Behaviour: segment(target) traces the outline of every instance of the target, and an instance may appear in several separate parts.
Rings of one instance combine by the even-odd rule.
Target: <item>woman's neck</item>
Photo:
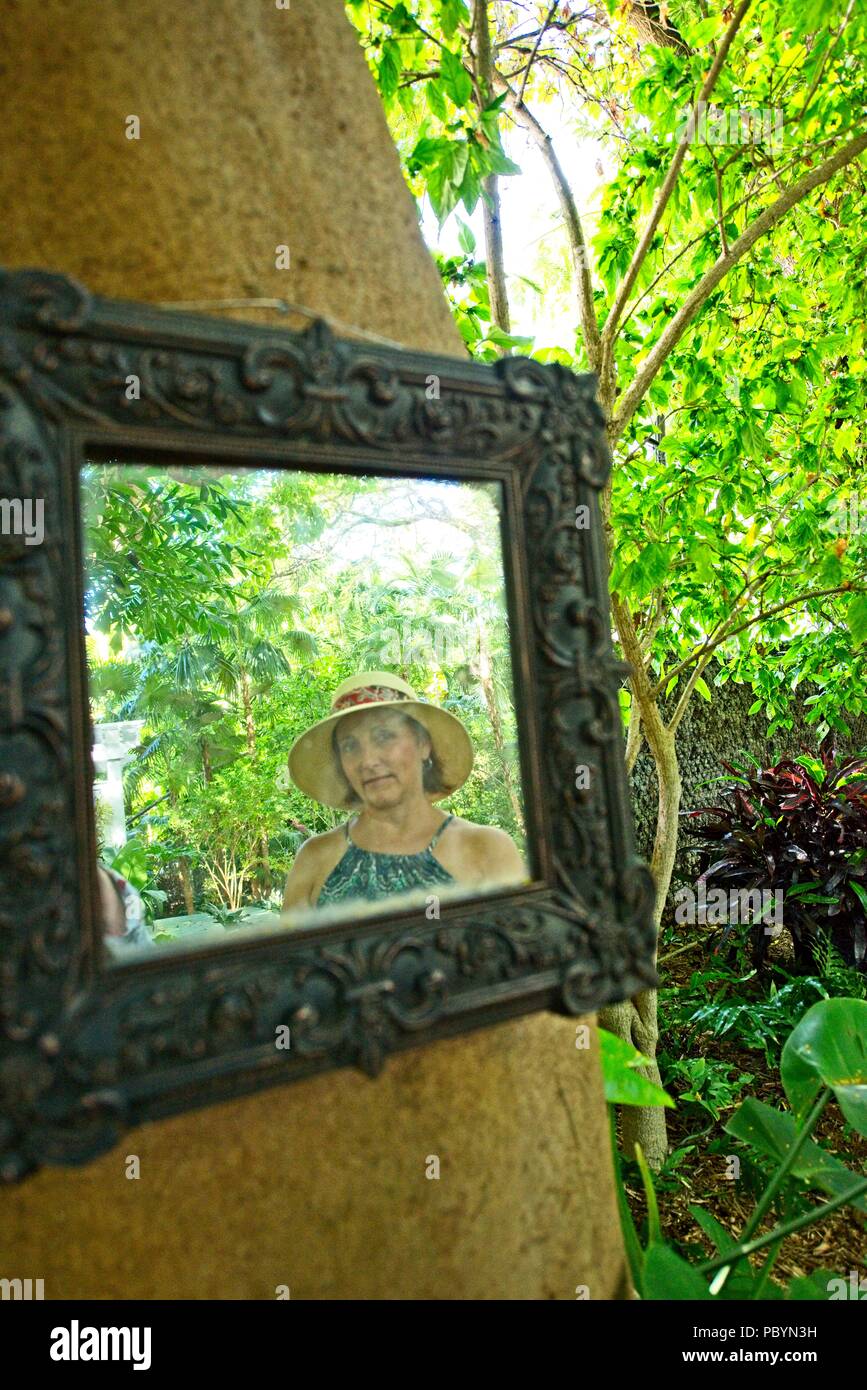
[[[385,852],[418,852],[426,846],[442,819],[442,814],[423,795],[387,809],[364,807],[351,826],[352,838],[359,848]]]

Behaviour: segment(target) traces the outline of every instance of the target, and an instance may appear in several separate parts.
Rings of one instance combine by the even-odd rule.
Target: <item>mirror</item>
[[[101,912],[109,959],[266,931],[282,931],[422,905],[429,921],[438,918],[440,900],[482,894],[530,881],[504,575],[501,483],[395,476],[92,460],[80,470],[85,616]]]
[[[108,300],[51,269],[1,270],[0,496],[39,501],[40,537],[6,537],[0,586],[0,867],[8,883],[0,955],[8,1027],[0,1042],[0,1072],[15,1083],[0,1150],[1,1174],[14,1182],[44,1163],[79,1164],[111,1149],[129,1126],[347,1065],[375,1077],[392,1054],[544,1008],[575,1018],[656,985],[653,878],[635,853],[619,694],[627,669],[612,650],[601,498],[612,465],[593,376],[510,355],[490,365],[339,338],[320,320],[301,333]]]

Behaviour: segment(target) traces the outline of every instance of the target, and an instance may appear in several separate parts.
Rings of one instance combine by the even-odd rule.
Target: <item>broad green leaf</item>
[[[788,1287],[786,1296],[790,1301],[812,1300],[828,1300],[830,1296],[829,1285],[832,1280],[840,1276],[834,1271],[828,1270],[817,1270],[806,1276],[800,1276],[792,1279]]]
[[[852,637],[856,645],[860,645],[867,640],[867,594],[857,594],[851,599],[847,609],[846,618]]]
[[[443,32],[446,38],[450,40],[460,24],[469,24],[470,16],[464,0],[441,0],[440,7],[440,16]]]
[[[787,1039],[781,1058],[781,1081],[798,1120],[803,1121],[822,1089],[831,1087],[847,1121],[862,1134],[867,1134],[867,1000],[847,998],[833,998],[820,1001],[811,1007]]]
[[[704,1208],[696,1204],[690,1204],[688,1209],[704,1233],[710,1238],[719,1254],[727,1254],[737,1246],[737,1241],[715,1217]]]
[[[462,108],[469,102],[472,92],[472,81],[465,69],[460,55],[443,46],[440,56],[440,69],[443,87],[457,107]]]
[[[725,1130],[736,1138],[748,1143],[762,1153],[778,1161],[782,1159],[797,1139],[798,1129],[794,1117],[788,1113],[779,1111],[751,1097],[742,1103],[738,1110],[726,1123]],[[833,1155],[824,1150],[811,1139],[806,1142],[792,1169],[793,1175],[833,1197],[841,1196],[854,1188],[860,1180],[859,1176]],[[867,1197],[861,1195],[851,1202],[858,1210],[867,1213]]]
[[[391,99],[397,91],[400,72],[400,50],[398,42],[393,39],[389,39],[383,44],[381,58],[378,69],[379,86],[384,98]]]
[[[476,248],[476,239],[470,227],[461,218],[457,218],[459,229],[459,243],[463,251],[468,255],[472,255]]]
[[[426,100],[431,111],[438,119],[445,121],[447,115],[444,96],[440,79],[432,78],[426,84]]]
[[[648,1249],[645,1257],[642,1282],[642,1297],[651,1301],[690,1300],[710,1301],[712,1297],[706,1280],[683,1258],[665,1245],[653,1244]]]
[[[635,1068],[649,1064],[649,1060],[629,1043],[604,1029],[598,1028],[606,1102],[647,1106],[662,1106],[673,1107],[675,1103],[663,1088],[639,1075]]]

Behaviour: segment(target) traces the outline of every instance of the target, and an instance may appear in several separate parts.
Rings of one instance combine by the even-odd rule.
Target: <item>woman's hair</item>
[[[425,738],[431,742],[430,765],[423,765],[423,788],[426,792],[440,793],[447,789],[439,759],[434,749],[432,737],[420,722],[403,711],[395,710],[411,729],[420,745]],[[333,755],[338,773],[346,787],[345,806],[350,807],[360,804],[361,799],[353,790],[344,774],[337,742],[340,720],[335,723],[331,739]]]

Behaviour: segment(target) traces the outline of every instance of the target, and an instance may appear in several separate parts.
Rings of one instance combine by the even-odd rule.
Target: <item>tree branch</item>
[[[629,266],[619,287],[602,333],[603,350],[606,356],[610,355],[619,322],[631,291],[646,256],[660,220],[673,192],[687,149],[695,134],[695,118],[714,88],[734,38],[753,0],[742,0],[724,36],[695,106],[690,113],[685,129]]]
[[[530,71],[544,35],[550,24],[561,0],[553,0],[546,19],[541,26],[536,37],[534,46],[528,63],[525,70],[518,96],[519,103],[523,102],[524,94]]]
[[[598,372],[601,364],[601,346],[588,263],[587,247],[580,218],[571,188],[556,154],[551,137],[503,76],[495,69],[493,74],[495,86],[507,95],[506,105],[513,117],[530,135],[537,147],[553,181],[566,227],[578,289],[579,310],[585,347],[591,370]]]
[[[725,630],[712,640],[704,644],[672,670],[667,672],[663,680],[657,683],[651,693],[655,699],[673,677],[681,673],[706,655],[711,656],[717,648],[732,637],[752,626],[803,602],[843,593],[856,592],[851,582],[823,590],[807,591],[751,616],[735,627]]]
[[[690,676],[684,689],[679,697],[674,711],[668,724],[669,732],[674,735],[683,717],[696,684],[712,657],[713,653],[713,648],[698,662]]]
[[[499,183],[497,173],[489,173],[483,179],[483,215],[486,255],[486,269],[492,322],[505,333],[510,333],[510,317],[504,260]],[[475,41],[474,79],[479,98],[480,115],[484,106],[492,97],[494,72],[488,11],[488,0],[475,0],[473,15],[473,34]]]
[[[731,246],[728,255],[721,256],[687,297],[643,362],[629,388],[623,393],[610,427],[610,439],[613,444],[626,429],[637,407],[660,368],[679,341],[712,292],[734,265],[795,206],[815,188],[826,182],[840,169],[857,158],[867,147],[867,132],[850,141],[834,155],[790,186],[770,207],[766,208]]]
[[[779,176],[789,168],[816,153],[827,145],[838,139],[840,134],[848,134],[847,129],[820,141],[809,150],[795,156],[773,174],[762,180],[749,192],[726,209],[724,215],[725,219],[729,219],[767,186],[778,181]],[[718,224],[714,221],[702,231],[685,243],[683,247],[666,263],[631,307],[620,325],[621,331],[660,281],[669,273],[686,252],[703,240],[713,234]],[[720,166],[723,173],[731,159]],[[732,158],[739,157],[742,152],[738,150]]]

